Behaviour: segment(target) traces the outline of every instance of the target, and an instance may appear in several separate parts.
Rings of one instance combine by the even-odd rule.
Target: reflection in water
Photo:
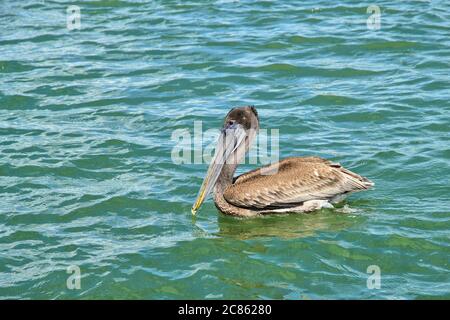
[[[347,228],[361,221],[365,217],[358,215],[342,213],[344,208],[333,210],[326,209],[308,214],[288,214],[272,215],[256,218],[238,218],[222,215],[218,215],[218,223],[219,229],[218,236],[231,237],[243,240],[260,237],[300,238],[314,235],[318,231],[336,232]]]

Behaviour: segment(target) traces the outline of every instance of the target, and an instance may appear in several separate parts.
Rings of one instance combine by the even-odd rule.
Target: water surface
[[[367,28],[367,5],[348,0],[333,4],[328,1],[23,1],[3,0],[0,9],[0,298],[88,299],[111,298],[142,299],[210,298],[229,299],[328,299],[332,298],[387,299],[450,298],[449,244],[450,234],[450,153],[449,142],[450,6],[448,1],[427,1],[375,2],[382,9],[380,30]],[[194,220],[189,212],[206,169],[206,164],[173,164],[170,154],[175,144],[170,138],[175,129],[185,128],[193,132],[193,121],[203,121],[203,130],[218,128],[229,107],[250,104],[257,106],[263,128],[279,128],[281,156],[320,156],[336,161],[376,182],[376,189],[349,197],[344,210],[323,210],[310,215],[286,215],[244,220],[220,215],[209,200]],[[66,29],[66,8],[77,4],[81,10],[81,30]],[[66,285],[68,266],[80,266],[81,289],[69,290]],[[367,288],[367,268],[374,264],[381,269],[381,289]],[[246,164],[239,172],[252,168]]]

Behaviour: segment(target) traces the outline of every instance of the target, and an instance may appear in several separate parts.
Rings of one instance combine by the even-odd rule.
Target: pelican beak
[[[234,123],[228,125],[222,129],[222,131],[219,137],[214,156],[210,164],[194,204],[191,210],[191,214],[195,215],[197,211],[201,206],[205,199],[213,189],[226,162],[228,164],[235,163],[239,160],[234,155],[238,147],[245,141],[246,133],[244,128],[239,124]]]

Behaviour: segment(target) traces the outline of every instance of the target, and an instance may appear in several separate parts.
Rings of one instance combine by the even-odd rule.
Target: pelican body
[[[223,214],[245,217],[250,217],[268,214],[283,213],[305,213],[324,208],[333,208],[333,204],[339,203],[351,193],[366,190],[375,185],[370,180],[346,169],[336,163],[317,157],[291,157],[251,171],[234,178],[234,174],[238,165],[248,151],[259,129],[259,119],[255,107],[251,106],[231,108],[225,119],[214,155],[191,211],[194,215],[209,194],[213,191],[215,205]]]

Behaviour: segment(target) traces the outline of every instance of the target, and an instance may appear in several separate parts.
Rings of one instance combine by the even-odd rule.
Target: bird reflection
[[[348,228],[361,221],[365,217],[357,215],[345,213],[346,207],[343,207],[336,210],[323,209],[308,215],[291,215],[287,214],[279,215],[270,215],[262,217],[258,219],[251,219],[239,218],[222,215],[218,215],[218,222],[219,230],[217,236],[230,237],[242,240],[265,237],[292,238],[300,238],[309,237],[315,235],[319,232],[337,232]],[[340,214],[335,214],[338,212],[343,212]]]

